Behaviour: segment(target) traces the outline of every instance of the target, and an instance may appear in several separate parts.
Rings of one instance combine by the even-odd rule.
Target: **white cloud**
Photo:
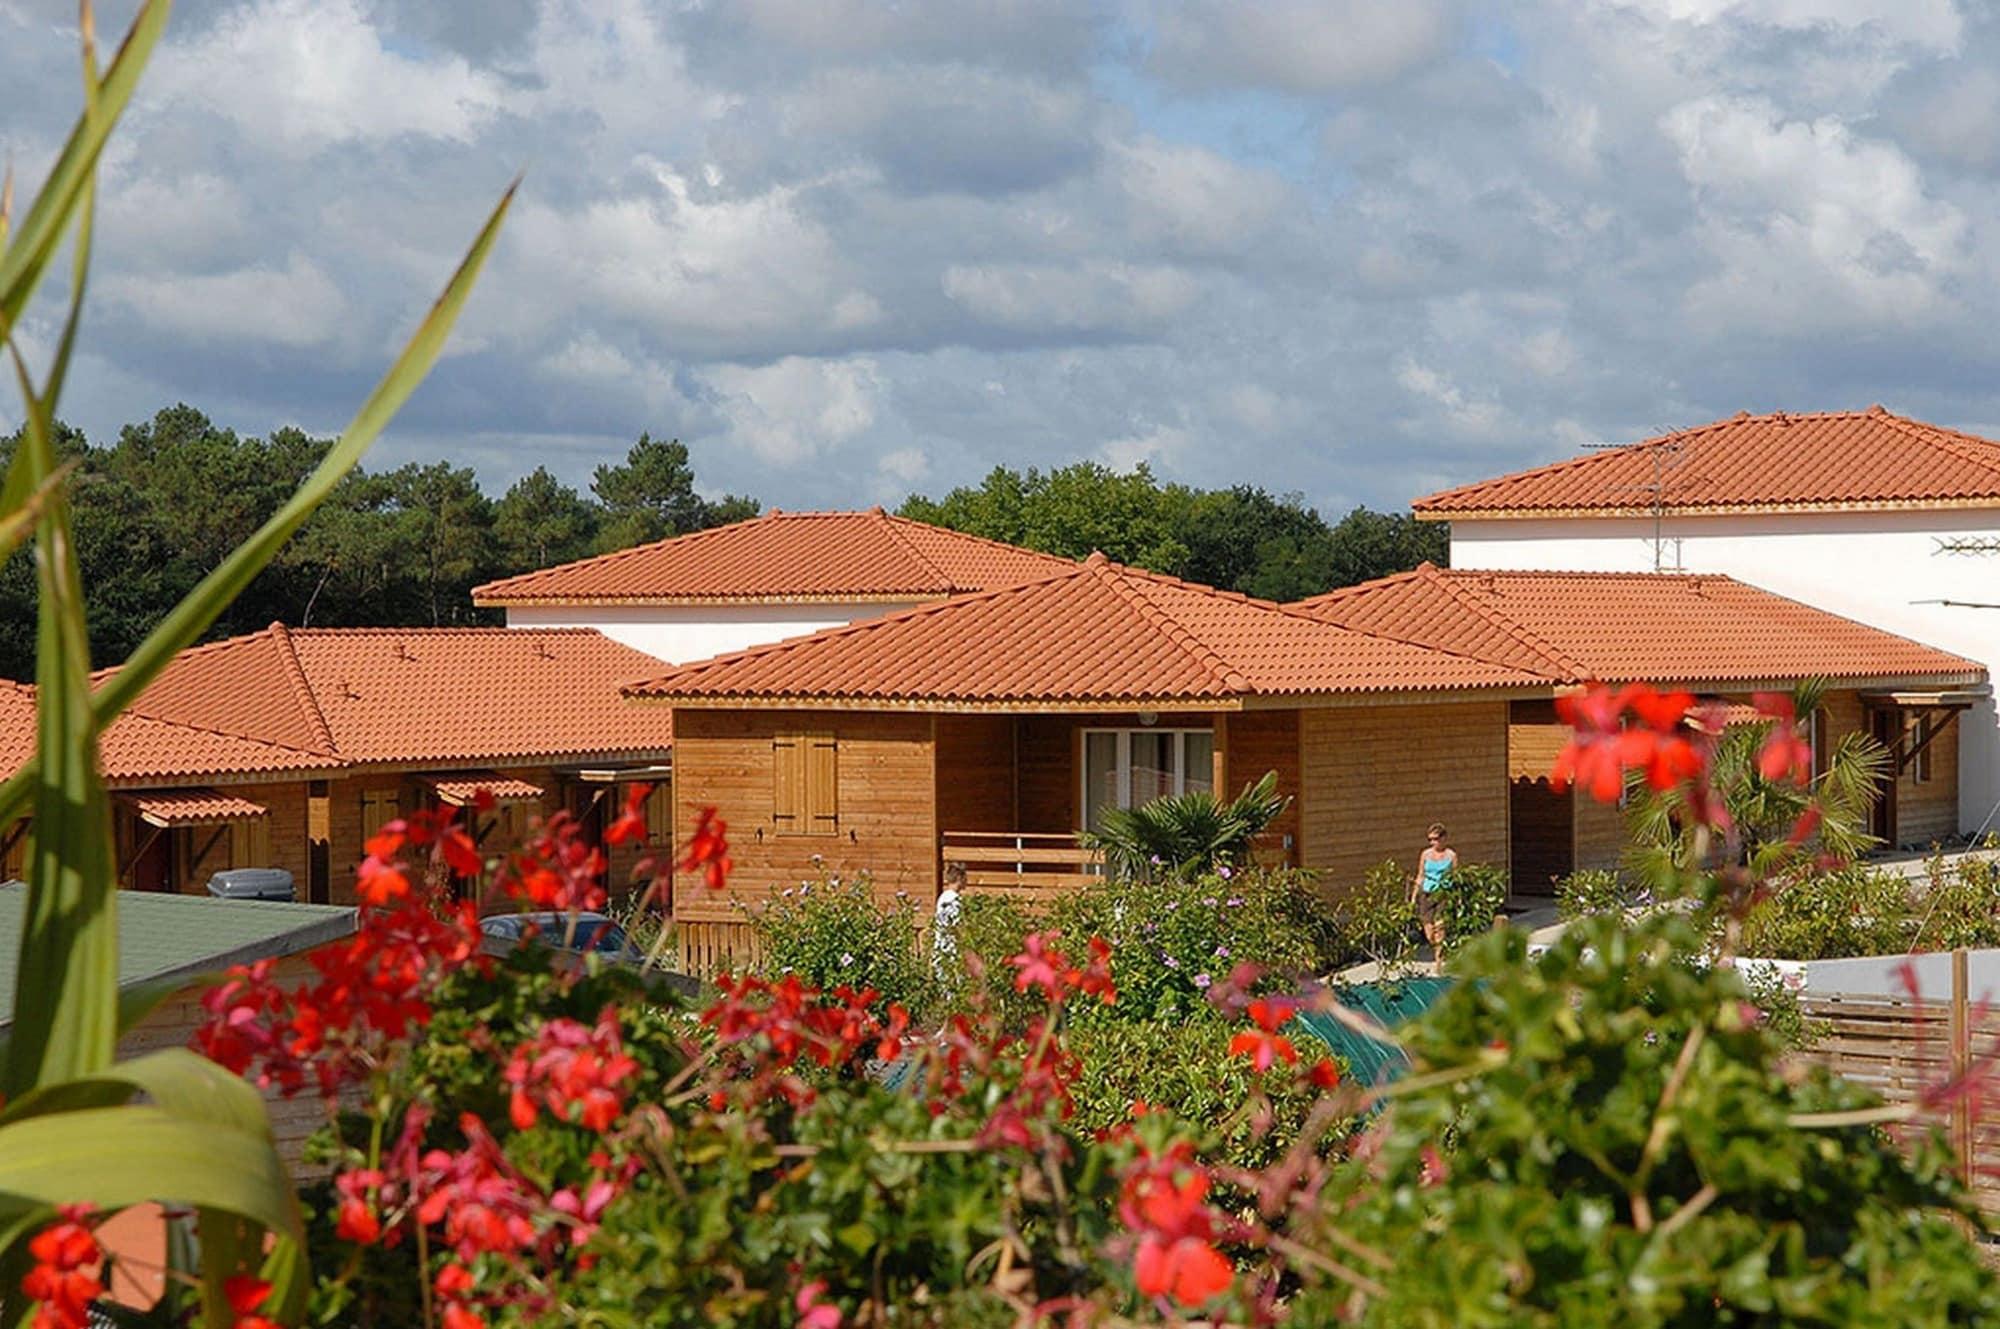
[[[891,450],[882,454],[877,461],[877,469],[884,477],[907,487],[920,483],[930,472],[930,460],[927,452],[921,447],[915,446]]]
[[[783,467],[795,466],[867,432],[876,422],[881,388],[875,361],[865,357],[829,360],[792,356],[764,366],[716,365],[702,374],[717,394],[717,407],[725,423],[724,444],[746,449],[762,462]]]
[[[1850,30],[1872,29],[1893,40],[1945,51],[1955,48],[1961,39],[1964,21],[1955,0],[1636,0],[1614,0],[1622,6],[1660,14],[1673,20],[1704,24],[1727,22],[1796,31],[1820,29]]]
[[[313,262],[294,253],[283,269],[259,266],[210,275],[113,275],[102,284],[104,297],[158,332],[202,342],[271,343],[292,349],[331,344],[341,332],[348,305],[339,287]]]
[[[514,227],[523,253],[533,255],[537,267],[524,275],[548,304],[617,315],[656,333],[673,352],[720,354],[812,342],[829,334],[847,334],[870,328],[885,316],[879,301],[859,286],[833,235],[798,208],[799,189],[785,186],[743,196],[694,180],[664,162],[648,163],[655,187],[646,193],[592,202],[571,213],[538,201],[525,205]],[[523,316],[545,318],[546,303]]]
[[[1504,413],[1496,403],[1475,399],[1462,390],[1445,372],[1405,355],[1395,367],[1396,380],[1407,392],[1438,408],[1437,414],[1454,435],[1465,438],[1493,438],[1503,421]]]
[[[424,60],[392,51],[357,0],[259,0],[224,13],[209,30],[184,43],[168,43],[148,79],[148,96],[197,105],[226,119],[246,139],[282,156],[306,156],[332,144],[416,136],[466,143],[497,113],[503,98],[499,80],[454,56]]]
[[[949,298],[969,314],[996,327],[1024,332],[1055,331],[1141,335],[1156,332],[1169,320],[1185,311],[1198,295],[1198,284],[1186,271],[1168,265],[1098,262],[1075,265],[1037,264],[949,265],[942,276],[942,289]]]
[[[1307,94],[1327,93],[1387,80],[1438,53],[1450,29],[1445,5],[1437,0],[1315,0],[1169,0],[1155,9],[1158,33],[1153,55],[1154,66],[1172,79],[1196,87],[1239,86],[1266,87]]]
[[[1128,471],[1142,462],[1172,469],[1196,442],[1194,432],[1182,426],[1156,424],[1129,435],[1106,441],[1098,448],[1099,455],[1105,464],[1118,471]]]
[[[1839,119],[1787,120],[1768,102],[1713,96],[1675,108],[1663,121],[1663,130],[1678,149],[1683,172],[1694,190],[1703,236],[1720,269],[1687,292],[1695,316],[1720,315],[1739,325],[1796,328],[1881,320],[1906,323],[1938,312],[1947,298],[1945,284],[1962,259],[1969,225],[1957,207],[1929,196],[1919,168],[1895,144],[1858,137]]]
[[[1238,254],[1255,246],[1290,200],[1291,191],[1275,173],[1241,164],[1201,147],[1171,144],[1150,138],[1120,145],[1115,153],[1116,179],[1132,203],[1134,231],[1140,239],[1173,252],[1212,255]]]

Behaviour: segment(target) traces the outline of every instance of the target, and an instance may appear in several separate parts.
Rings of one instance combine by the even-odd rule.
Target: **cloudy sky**
[[[1975,0],[1178,0],[184,0],[109,165],[89,345],[64,414],[96,435],[182,399],[247,432],[293,423],[330,433],[365,392],[516,169],[525,193],[447,361],[379,449],[378,462],[449,456],[497,487],[541,463],[578,482],[644,429],[688,441],[705,490],[737,489],[786,507],[864,504],[973,480],[994,464],[1149,463],[1173,479],[1297,491],[1325,509],[1399,505],[1430,488],[1746,409],[1891,408],[2000,435],[2000,16]],[[0,142],[27,183],[38,178],[76,102],[71,0],[0,0]],[[99,0],[107,29],[130,7]]]

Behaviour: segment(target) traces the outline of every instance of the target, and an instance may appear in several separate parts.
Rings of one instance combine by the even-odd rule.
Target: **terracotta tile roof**
[[[141,696],[134,709],[148,716],[251,732],[258,737],[324,735],[320,749],[346,764],[436,762],[459,766],[510,759],[661,753],[671,747],[670,725],[660,716],[625,705],[618,685],[658,669],[658,660],[587,629],[290,629],[275,623],[266,630],[184,651]]]
[[[483,606],[577,603],[645,604],[933,599],[1017,583],[1074,565],[1072,561],[886,514],[879,507],[865,512],[771,512],[760,517],[492,582],[474,589],[474,603]]]
[[[482,791],[489,794],[498,802],[530,801],[542,798],[545,792],[541,787],[526,781],[489,774],[471,778],[434,780],[430,783],[442,802],[456,806],[464,806],[472,803]]]
[[[1501,572],[1443,570],[1426,563],[1416,570],[1299,602],[1292,608],[1328,621],[1446,649],[1480,653],[1528,668],[1535,660],[1566,681],[1746,682],[1823,676],[1831,678],[1967,677],[1984,675],[1980,664],[1722,576],[1655,573]]]
[[[1420,518],[1447,520],[1456,515],[1652,514],[1657,484],[1665,512],[1854,509],[1951,506],[2000,507],[2000,443],[1891,414],[1878,405],[1863,411],[1804,414],[1741,415],[1707,425],[1427,495],[1411,505]]]
[[[120,798],[132,806],[144,821],[163,828],[214,825],[232,821],[256,819],[267,815],[267,808],[250,800],[211,789],[185,789],[140,793],[120,794]]]
[[[626,690],[629,696],[685,702],[739,699],[761,704],[823,700],[911,706],[1051,705],[1061,707],[1230,701],[1244,696],[1533,686],[1547,676],[1470,652],[1452,653],[1337,626],[1264,602],[1093,558],[1027,584],[957,598],[685,666]]]
[[[301,773],[331,770],[342,764],[336,757],[236,733],[129,712],[117,719],[100,739],[100,757],[107,780],[123,783],[172,780],[228,773],[248,775]],[[10,681],[0,681],[0,774],[10,774],[27,761],[34,751],[36,733],[34,688]]]

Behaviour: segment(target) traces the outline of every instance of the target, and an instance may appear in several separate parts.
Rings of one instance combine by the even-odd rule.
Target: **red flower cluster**
[[[604,850],[584,837],[580,823],[568,811],[559,811],[542,822],[536,835],[524,851],[508,855],[495,882],[503,892],[540,910],[569,911],[602,909],[607,898],[604,882],[607,862]]]
[[[1210,1177],[1195,1161],[1192,1143],[1181,1139],[1160,1155],[1145,1148],[1123,1179],[1118,1207],[1120,1219],[1138,1238],[1133,1264],[1138,1291],[1146,1297],[1167,1297],[1185,1308],[1201,1305],[1228,1289],[1234,1279],[1231,1265],[1213,1246],[1222,1222],[1206,1202]]]
[[[1111,947],[1102,938],[1092,938],[1089,942],[1090,959],[1082,968],[1072,965],[1064,954],[1051,948],[1061,935],[1058,931],[1029,934],[1024,941],[1024,951],[1010,959],[1009,963],[1016,968],[1015,988],[1023,993],[1039,987],[1050,1002],[1059,1003],[1071,992],[1098,997],[1104,1004],[1113,1004],[1117,997],[1110,970]]]
[[[1229,1054],[1247,1056],[1256,1072],[1263,1074],[1279,1061],[1291,1066],[1297,1063],[1300,1055],[1290,1040],[1276,1032],[1296,1014],[1291,1003],[1269,998],[1258,998],[1249,1003],[1246,1011],[1256,1028],[1236,1034],[1229,1045]]]
[[[902,1006],[892,1003],[886,1024],[870,1010],[880,995],[873,989],[857,991],[843,984],[827,997],[789,973],[775,983],[753,977],[718,979],[721,999],[702,1014],[701,1021],[715,1032],[720,1047],[737,1053],[749,1078],[739,1082],[752,1103],[775,1091],[796,1106],[811,1102],[812,1091],[791,1071],[802,1056],[825,1068],[849,1063],[872,1042],[877,1058],[889,1061],[900,1055],[909,1016]],[[719,1090],[711,1105],[719,1109],[727,1099]]]
[[[637,783],[628,787],[622,812],[605,833],[607,845],[616,846],[627,843],[644,843],[649,833],[649,825],[644,806],[653,792],[653,785],[645,783]]]
[[[272,1285],[266,1281],[247,1274],[235,1274],[225,1280],[224,1293],[233,1313],[233,1329],[282,1329],[276,1321],[257,1313],[266,1303],[272,1290]]]
[[[195,1033],[195,1044],[206,1056],[238,1074],[249,1074],[255,1066],[257,1084],[295,1094],[314,1074],[321,1094],[331,1098],[346,1081],[368,1073],[384,1046],[430,1018],[432,993],[448,974],[476,960],[482,939],[474,905],[467,900],[441,916],[419,901],[406,900],[393,909],[362,908],[354,935],[345,942],[320,948],[308,957],[319,977],[291,990],[279,984],[272,959],[235,967],[202,998],[209,1019]]]
[[[728,850],[725,821],[718,816],[716,808],[709,806],[699,812],[694,830],[676,866],[677,870],[688,874],[700,873],[708,889],[715,891],[723,890],[733,866]]]
[[[105,1292],[99,1275],[103,1253],[88,1222],[94,1211],[90,1205],[69,1205],[58,1209],[58,1221],[32,1237],[28,1249],[34,1263],[20,1283],[23,1294],[39,1306],[31,1323],[34,1329],[87,1329],[91,1303]]]
[[[417,811],[409,817],[388,822],[365,843],[366,856],[357,869],[357,895],[362,904],[381,908],[408,898],[412,890],[403,859],[405,849],[429,850],[434,862],[456,877],[477,877],[485,867],[470,834],[456,822],[458,808],[442,807]]]
[[[1788,781],[1804,786],[1811,780],[1815,756],[1810,742],[1798,733],[1794,699],[1790,695],[1781,693],[1756,693],[1752,701],[1760,714],[1772,718],[1775,722],[1760,749],[1757,761],[1758,769],[1763,778],[1771,782]]]
[[[1643,770],[1649,786],[1662,791],[1701,773],[1706,763],[1684,724],[1696,700],[1686,692],[1661,693],[1647,684],[1632,684],[1616,690],[1596,685],[1584,692],[1556,698],[1558,716],[1575,730],[1573,736],[1557,758],[1550,781],[1558,793],[1578,783],[1600,802],[1614,802],[1620,797],[1626,769]]]
[[[638,1070],[638,1063],[624,1052],[616,1008],[606,1008],[594,1028],[564,1017],[546,1022],[537,1039],[516,1049],[503,1072],[503,1080],[512,1087],[509,1115],[516,1129],[529,1130],[537,1121],[539,1103],[558,1116],[598,1132],[606,1131],[623,1110],[623,1087]]]

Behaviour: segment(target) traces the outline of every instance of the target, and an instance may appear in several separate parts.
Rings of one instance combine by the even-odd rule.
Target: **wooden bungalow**
[[[1624,615],[1621,630],[1660,647],[1592,657],[1551,641],[1480,603],[1488,592],[1434,568],[1288,608],[1118,565],[1098,556],[1051,576],[701,662],[625,689],[638,702],[674,712],[677,822],[712,804],[729,823],[736,872],[726,899],[683,881],[674,900],[686,968],[712,968],[750,945],[744,910],[817,872],[869,873],[884,902],[902,895],[928,908],[946,864],[964,865],[975,887],[1065,890],[1096,869],[1074,838],[1106,808],[1193,789],[1235,790],[1273,769],[1293,802],[1268,839],[1267,855],[1314,871],[1335,891],[1384,859],[1410,860],[1429,821],[1445,821],[1465,861],[1523,865],[1540,881],[1615,844],[1616,813],[1536,801],[1521,788],[1544,776],[1556,736],[1551,698],[1589,678],[1655,677],[1736,692],[1822,674],[1840,677],[1840,723],[1867,704],[1948,716],[1959,691],[1984,680],[1973,663],[1717,578],[1656,583],[1682,617]],[[1614,585],[1586,581],[1544,592],[1601,594]],[[1594,623],[1588,603],[1571,616]]]
[[[277,867],[291,872],[300,901],[351,901],[353,873],[366,839],[384,822],[423,805],[469,803],[482,787],[496,794],[499,806],[474,826],[486,844],[498,847],[522,835],[531,818],[566,808],[594,827],[616,812],[627,782],[653,783],[657,841],[670,835],[671,717],[626,705],[618,686],[660,668],[656,660],[588,629],[291,629],[278,625],[183,652],[108,731],[99,750],[112,791],[121,885],[137,890],[199,893],[218,869]],[[33,689],[11,684],[0,689],[0,761],[10,770],[33,751]],[[15,872],[28,825],[7,828],[6,868]],[[612,866],[617,881],[642,848],[627,845]]]

